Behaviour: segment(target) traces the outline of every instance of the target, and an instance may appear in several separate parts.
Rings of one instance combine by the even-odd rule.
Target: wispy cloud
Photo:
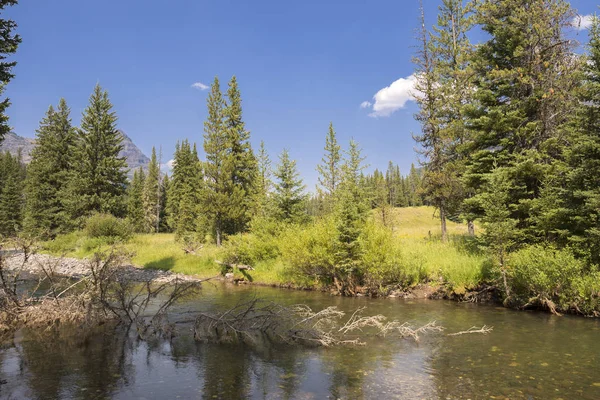
[[[408,101],[415,99],[415,87],[416,79],[415,75],[411,75],[405,78],[401,78],[395,81],[390,85],[379,90],[373,97],[373,102],[365,101],[360,105],[361,108],[372,109],[372,112],[368,116],[375,117],[387,117],[391,115],[396,111],[404,107]]]
[[[196,82],[191,85],[192,88],[195,88],[203,91],[204,90],[208,89],[209,87],[208,85],[204,84],[201,82]]]
[[[598,18],[594,15],[590,14],[588,15],[578,15],[574,17],[571,23],[576,29],[581,30],[585,30],[590,28],[595,18]]]

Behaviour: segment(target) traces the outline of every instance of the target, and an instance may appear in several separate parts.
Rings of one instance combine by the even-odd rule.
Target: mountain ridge
[[[20,149],[23,162],[27,165],[31,160],[31,153],[36,145],[35,139],[20,136],[13,132],[9,132],[5,137],[3,142],[0,145],[0,152],[7,151],[13,155],[17,155]],[[131,177],[134,171],[140,167],[146,170],[151,160],[139,149],[128,135],[124,131],[119,130],[123,137],[123,148],[119,155],[125,158],[129,169],[128,176]]]

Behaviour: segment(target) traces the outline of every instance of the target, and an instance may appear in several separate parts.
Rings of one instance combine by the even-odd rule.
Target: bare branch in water
[[[467,330],[454,333],[448,334],[448,336],[457,336],[465,334],[473,334],[477,333],[486,334],[490,333],[493,329],[493,327],[488,327],[487,325],[483,325],[481,328],[474,326],[470,328]]]
[[[406,323],[395,321],[386,322],[386,318],[382,315],[370,316],[361,315],[365,308],[359,308],[346,320],[344,320],[345,313],[335,307],[329,307],[317,312],[305,305],[285,306],[257,299],[253,299],[223,312],[215,313],[202,313],[196,318],[194,330],[195,338],[200,341],[221,342],[242,342],[252,344],[265,340],[283,343],[322,346],[331,346],[347,344],[364,345],[364,339],[369,336],[381,336],[392,335],[419,340],[419,334],[443,330],[434,322],[415,328]]]

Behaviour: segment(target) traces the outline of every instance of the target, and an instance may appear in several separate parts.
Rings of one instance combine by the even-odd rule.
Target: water
[[[185,319],[192,311],[220,309],[236,304],[241,299],[257,296],[288,304],[303,303],[317,310],[333,304],[348,312],[365,305],[367,314],[383,314],[390,318],[421,325],[435,319],[446,328],[445,333],[433,333],[422,337],[419,343],[404,339],[369,339],[367,346],[318,349],[286,347],[251,348],[239,345],[208,345],[194,342],[184,323],[183,333],[172,340],[143,342],[106,327],[82,344],[78,338],[44,341],[32,333],[19,333],[14,340],[0,349],[0,399],[174,399],[178,398],[229,399],[245,398],[266,399],[394,399],[600,399],[600,321],[573,317],[560,317],[539,313],[517,312],[497,307],[440,301],[409,301],[393,299],[341,298],[318,293],[250,287],[228,288],[205,285],[202,296],[179,306],[174,312],[174,318]],[[445,334],[484,324],[495,327],[489,335],[465,335],[452,337]]]

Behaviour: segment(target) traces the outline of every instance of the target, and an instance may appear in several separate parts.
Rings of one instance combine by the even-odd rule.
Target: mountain
[[[32,160],[30,155],[32,151],[35,147],[35,141],[32,139],[19,136],[12,132],[9,132],[5,137],[3,142],[0,145],[0,152],[9,151],[13,155],[17,155],[20,149],[23,162],[27,164]]]
[[[31,161],[31,153],[35,146],[35,140],[33,139],[23,137],[11,132],[6,135],[4,140],[0,145],[0,152],[8,151],[15,156],[21,149],[22,160],[27,164]],[[123,136],[123,149],[120,154],[121,156],[126,158],[127,163],[130,170],[128,174],[131,178],[133,175],[133,171],[141,166],[145,169],[148,167],[150,160],[133,142],[121,129],[120,132]]]

